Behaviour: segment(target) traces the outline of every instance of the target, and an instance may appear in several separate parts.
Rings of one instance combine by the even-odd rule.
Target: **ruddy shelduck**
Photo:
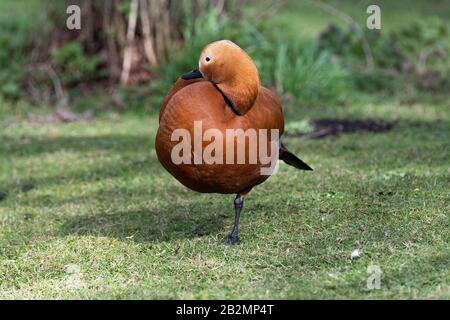
[[[239,244],[238,227],[245,196],[253,187],[265,181],[271,175],[262,173],[267,164],[260,159],[251,161],[254,152],[259,154],[263,147],[272,155],[276,151],[277,158],[301,170],[312,170],[308,165],[287,150],[279,141],[284,129],[284,121],[281,103],[275,94],[268,89],[260,85],[259,75],[255,64],[246,52],[233,42],[226,40],[222,40],[207,45],[201,53],[197,69],[183,75],[177,80],[164,99],[161,105],[159,120],[159,127],[156,137],[156,150],[159,161],[177,180],[190,189],[205,193],[237,194],[234,202],[235,220],[232,232],[226,239],[226,244]],[[214,142],[216,147],[214,151],[209,150],[215,161],[202,160],[203,153]],[[238,159],[240,149],[245,151],[244,158]],[[252,149],[250,145],[253,138],[258,148]],[[176,154],[186,161],[173,160]],[[259,134],[249,135],[250,130],[258,131]],[[244,133],[243,139],[236,132]],[[273,131],[279,133],[274,138]],[[230,129],[234,134],[229,136]],[[198,134],[199,127],[202,132]]]

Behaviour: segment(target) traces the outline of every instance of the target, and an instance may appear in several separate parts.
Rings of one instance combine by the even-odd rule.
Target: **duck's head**
[[[234,43],[228,40],[221,40],[210,44],[205,47],[202,52],[199,59],[198,68],[189,73],[183,75],[182,79],[188,80],[202,77],[206,80],[211,82],[220,90],[228,104],[235,109],[234,111],[240,115],[245,114],[253,105],[258,95],[260,85],[258,71],[253,61],[244,50]]]

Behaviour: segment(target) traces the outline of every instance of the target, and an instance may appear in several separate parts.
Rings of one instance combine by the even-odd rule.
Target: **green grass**
[[[0,126],[0,191],[8,194],[0,204],[0,298],[307,298],[450,298],[448,170],[450,131],[450,116],[448,100],[406,106],[387,99],[367,102],[346,107],[295,110],[293,105],[286,106],[289,119],[325,117],[375,117],[400,120],[391,132],[380,134],[352,134],[320,140],[286,139],[286,143],[316,169],[312,172],[301,172],[282,164],[279,173],[251,192],[246,200],[241,223],[241,245],[233,247],[223,245],[223,239],[230,230],[233,221],[232,196],[199,194],[185,189],[158,164],[153,145],[157,124],[156,110],[143,117],[128,115],[113,118],[105,114],[90,122],[39,125],[28,122],[21,116],[3,117]],[[366,290],[367,267],[372,264],[379,265],[383,273],[380,290]],[[362,249],[362,257],[353,260],[349,258],[352,250]],[[25,193],[19,190],[25,184],[35,185],[34,189]]]

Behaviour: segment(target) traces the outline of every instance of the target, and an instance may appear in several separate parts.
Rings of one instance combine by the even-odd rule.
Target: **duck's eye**
[[[205,59],[206,62],[210,62],[211,59],[208,55]]]

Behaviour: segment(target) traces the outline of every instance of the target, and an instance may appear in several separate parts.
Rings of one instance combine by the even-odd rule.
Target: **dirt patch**
[[[370,133],[378,133],[390,131],[395,126],[396,122],[391,122],[383,120],[373,119],[318,119],[311,122],[314,128],[313,132],[301,135],[303,137],[309,139],[320,139],[329,136],[339,136],[345,133],[363,132]]]

